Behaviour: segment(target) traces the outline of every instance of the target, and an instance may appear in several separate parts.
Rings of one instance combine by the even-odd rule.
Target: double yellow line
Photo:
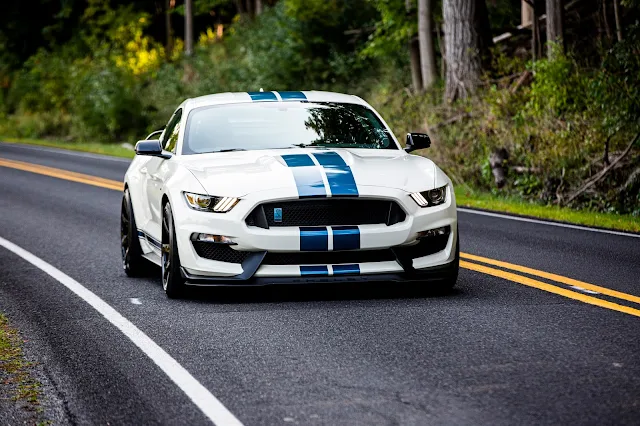
[[[460,266],[466,269],[497,277],[559,295],[593,305],[640,317],[640,309],[633,308],[579,292],[583,290],[638,304],[640,304],[640,297],[555,274],[519,265],[461,252]],[[568,286],[575,290],[570,290],[565,287],[547,283],[524,275],[520,275],[509,271],[514,271],[545,279],[561,285]],[[494,268],[470,261],[479,262],[499,267],[503,269]]]
[[[100,187],[119,191],[123,191],[123,183],[116,181],[80,173],[73,172],[55,168],[18,161],[0,158],[0,166],[39,174],[57,178],[76,182]]]
[[[640,317],[640,309],[634,308],[582,293],[581,291],[591,292],[640,305],[640,297],[555,274],[515,264],[461,252],[460,266],[466,269],[501,278],[527,286],[600,307]],[[123,191],[123,183],[108,179],[30,163],[0,158],[0,166],[20,170],[71,181],[119,191]],[[545,279],[554,283],[544,282],[529,276]]]

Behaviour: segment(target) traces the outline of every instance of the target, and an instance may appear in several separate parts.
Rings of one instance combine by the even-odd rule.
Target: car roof
[[[314,102],[327,102],[348,103],[369,106],[366,102],[357,96],[339,93],[320,91],[261,91],[257,92],[230,92],[214,94],[188,99],[183,104],[183,108],[190,109],[206,106],[240,103],[245,103],[267,101],[299,101],[304,100]]]

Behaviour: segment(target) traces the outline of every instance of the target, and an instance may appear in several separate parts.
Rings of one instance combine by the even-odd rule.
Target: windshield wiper
[[[216,153],[228,152],[241,151],[246,151],[246,149],[234,148],[232,149],[226,149],[215,151],[212,152]]]

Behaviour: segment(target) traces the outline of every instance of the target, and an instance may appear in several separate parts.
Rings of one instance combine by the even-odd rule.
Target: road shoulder
[[[13,326],[5,315],[0,313],[0,423],[10,425],[26,424],[43,425],[54,424],[58,425],[71,424],[64,412],[63,404],[58,398],[54,387],[49,380],[45,372],[45,366],[37,358],[36,353],[20,331]]]

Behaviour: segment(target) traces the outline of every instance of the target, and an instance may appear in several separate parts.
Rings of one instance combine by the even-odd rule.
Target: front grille
[[[262,264],[275,265],[298,265],[321,264],[345,264],[390,261],[395,260],[395,256],[390,248],[380,250],[354,251],[309,252],[268,252]]]
[[[362,199],[337,199],[309,200],[301,200],[265,203],[255,208],[245,221],[248,226],[256,226],[264,228],[287,226],[333,226],[379,224],[391,225],[404,221],[407,216],[395,201]],[[277,217],[281,221],[276,221]]]
[[[198,241],[192,241],[193,245],[196,252],[200,257],[212,260],[231,263],[241,264],[252,252],[246,251],[239,251],[232,249],[229,245],[206,242]]]

